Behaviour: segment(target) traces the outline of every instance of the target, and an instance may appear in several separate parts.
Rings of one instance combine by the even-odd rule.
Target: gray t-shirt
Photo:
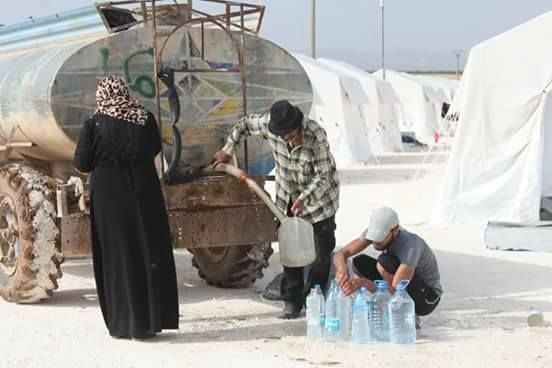
[[[440,281],[440,274],[436,258],[432,250],[422,238],[415,234],[408,231],[401,227],[398,237],[383,252],[397,257],[401,264],[415,267],[416,276],[429,286],[433,287],[440,295],[443,291]]]

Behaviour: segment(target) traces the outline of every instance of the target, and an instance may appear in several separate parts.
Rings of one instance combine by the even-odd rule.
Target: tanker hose
[[[175,86],[174,69],[166,67],[163,67],[158,75],[159,78],[168,89],[168,97],[170,109],[172,133],[173,137],[173,149],[168,169],[163,176],[163,180],[169,184],[175,181],[176,177],[176,171],[181,158],[182,140],[180,132],[178,129],[177,124],[180,118],[180,103],[178,93]]]
[[[270,197],[247,173],[240,169],[232,165],[227,164],[223,163],[215,163],[208,167],[203,170],[206,173],[217,172],[221,172],[233,176],[246,183],[250,189],[254,191],[258,196],[267,206],[280,222],[287,217],[275,206]]]

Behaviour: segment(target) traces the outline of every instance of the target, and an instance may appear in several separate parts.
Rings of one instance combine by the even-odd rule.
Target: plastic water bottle
[[[368,307],[369,307],[368,300],[369,296],[367,292],[366,288],[362,287],[356,294],[354,298],[353,307],[352,329],[351,338],[353,343],[358,344],[365,344],[369,343],[370,339],[369,323],[368,316],[369,318]]]
[[[323,332],[325,324],[325,299],[322,291],[320,285],[316,284],[315,287],[315,292],[319,300],[320,309],[319,322],[321,329],[322,333]]]
[[[375,342],[375,335],[373,323],[372,324],[373,313],[375,309],[374,294],[371,293],[367,291],[366,296],[367,310],[368,318],[369,342]]]
[[[350,296],[346,296],[340,288],[339,289],[337,300],[337,311],[339,319],[340,328],[340,332],[339,336],[341,341],[345,341],[349,339],[351,331],[352,307],[352,299]]]
[[[380,342],[390,342],[389,325],[389,304],[391,297],[388,288],[388,284],[382,280],[376,280],[375,282],[377,289],[373,297],[373,303],[371,303],[370,314],[370,327],[371,341]]]
[[[337,284],[335,278],[331,283],[326,300],[325,309],[325,320],[324,337],[326,341],[331,342],[335,342],[339,341],[340,333],[340,322],[337,310],[337,299],[338,289]]]
[[[312,288],[306,300],[306,324],[307,322],[306,332],[307,338],[314,339],[320,339],[322,336],[322,327],[320,323],[321,305],[321,301],[316,291],[316,287]]]
[[[397,284],[396,290],[389,304],[390,326],[390,342],[398,344],[414,344],[416,340],[415,313],[415,303],[406,291],[409,281],[403,280]]]

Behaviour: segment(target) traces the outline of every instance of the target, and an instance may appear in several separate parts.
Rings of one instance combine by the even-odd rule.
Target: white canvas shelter
[[[304,55],[294,54],[305,70],[312,84],[314,92],[314,99],[310,117],[322,125],[326,130],[331,149],[333,153],[338,167],[344,167],[374,161],[374,155],[369,144],[369,134],[362,113],[362,106],[369,101],[360,84],[356,79],[341,75],[323,66],[313,59]]]
[[[404,77],[412,79],[416,81],[422,85],[425,93],[432,105],[434,114],[435,114],[441,134],[448,133],[447,129],[447,125],[442,116],[443,103],[451,104],[458,86],[456,81],[449,80],[423,75],[415,75],[407,73],[401,73]]]
[[[416,77],[426,83],[442,91],[445,99],[444,102],[451,104],[457,91],[459,86],[459,82],[455,80],[439,77],[424,75],[417,75]]]
[[[400,130],[403,132],[413,132],[419,141],[426,144],[435,144],[435,134],[440,134],[440,107],[437,115],[437,105],[441,106],[443,97],[438,90],[407,74],[391,70],[386,70],[386,81],[390,82],[402,106],[402,117],[399,123]],[[384,77],[381,69],[373,74],[380,78]]]
[[[471,49],[459,90],[446,118],[455,117],[457,128],[442,192],[433,217],[436,222],[483,223],[490,220],[529,223],[539,220],[541,197],[552,196],[552,100],[550,96],[552,77],[552,49],[540,41],[552,39],[552,11],[482,43]]]
[[[372,151],[376,154],[381,154],[402,151],[401,133],[399,128],[400,112],[399,114],[400,103],[390,83],[377,78],[361,69],[344,62],[321,58],[316,60],[324,66],[342,75],[350,77],[358,80],[368,98],[368,102],[362,105],[362,109],[364,120],[368,130],[368,137]]]

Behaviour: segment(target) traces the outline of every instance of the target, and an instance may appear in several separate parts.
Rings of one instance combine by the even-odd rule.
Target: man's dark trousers
[[[293,268],[284,266],[284,278],[282,284],[282,294],[285,300],[302,306],[309,291],[315,284],[319,284],[322,290],[326,290],[330,271],[332,253],[336,245],[335,236],[336,225],[334,216],[314,224],[313,225],[314,239],[317,253],[317,257],[314,263],[307,267],[307,281],[305,285],[304,278],[305,268],[301,267]]]

